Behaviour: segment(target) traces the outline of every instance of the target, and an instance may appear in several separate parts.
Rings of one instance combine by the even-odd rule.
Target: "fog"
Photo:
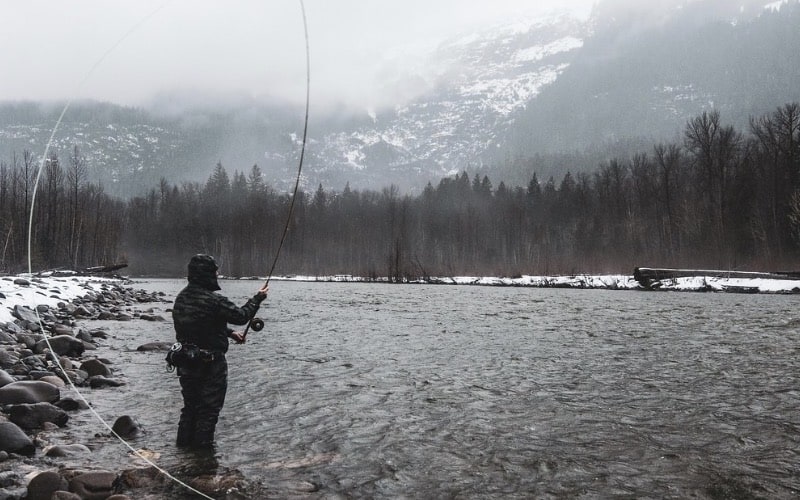
[[[7,0],[0,3],[0,15],[5,22],[0,34],[0,62],[4,75],[0,80],[0,99],[37,100],[93,99],[135,106],[188,104],[192,102],[245,102],[252,99],[300,103],[305,101],[306,57],[302,14],[300,0],[259,1],[255,0],[212,1],[208,0],[141,0],[58,2],[47,0]],[[532,2],[528,0],[499,0],[491,2],[435,1],[305,0],[311,66],[312,96],[316,111],[344,106],[365,109],[395,104],[413,96],[432,82],[423,55],[446,38],[513,19],[538,16],[556,10],[587,18],[595,0],[555,0]]]

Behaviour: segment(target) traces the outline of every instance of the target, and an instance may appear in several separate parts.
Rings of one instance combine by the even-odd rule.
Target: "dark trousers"
[[[176,444],[180,446],[207,447],[213,446],[215,429],[219,414],[223,406],[227,389],[227,364],[224,354],[218,354],[213,361],[208,362],[197,368],[179,368],[178,372],[184,403],[180,416]]]

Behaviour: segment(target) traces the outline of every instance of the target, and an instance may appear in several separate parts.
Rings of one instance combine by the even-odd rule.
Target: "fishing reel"
[[[250,321],[249,325],[250,329],[257,332],[262,330],[264,328],[265,324],[263,320],[259,318],[254,318]]]

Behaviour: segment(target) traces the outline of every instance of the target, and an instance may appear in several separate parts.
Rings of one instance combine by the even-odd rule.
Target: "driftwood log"
[[[126,263],[121,263],[119,264],[115,264],[103,266],[96,266],[87,268],[82,271],[83,273],[88,274],[108,273],[116,271],[124,268],[129,265]]]
[[[795,280],[800,279],[800,272],[794,271],[756,272],[721,270],[676,269],[662,268],[651,268],[637,267],[634,271],[634,279],[643,286],[648,288],[654,283],[659,281],[684,277],[710,277],[727,278],[758,279]]]

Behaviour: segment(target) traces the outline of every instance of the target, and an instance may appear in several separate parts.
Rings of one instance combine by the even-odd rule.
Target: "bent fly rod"
[[[304,30],[306,57],[306,94],[305,113],[301,146],[299,161],[295,183],[282,235],[264,285],[266,287],[269,283],[274,271],[283,246],[286,239],[291,221],[299,187],[304,159],[304,155],[306,146],[309,116],[310,90],[310,58],[308,29],[305,9],[303,0],[300,0]],[[256,309],[247,324],[243,333],[243,339],[246,338],[248,332],[251,328],[255,331],[259,331],[263,328],[264,324],[262,320],[255,318]]]

